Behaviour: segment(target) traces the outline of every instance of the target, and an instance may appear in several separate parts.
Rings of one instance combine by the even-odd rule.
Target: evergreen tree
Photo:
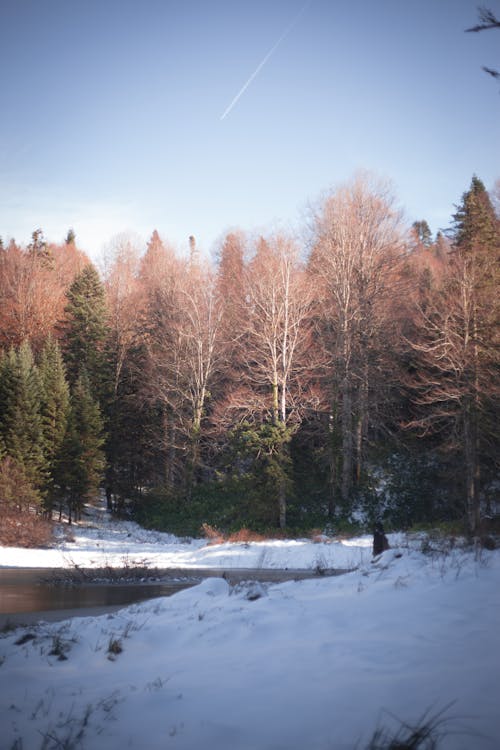
[[[66,499],[70,523],[73,517],[78,521],[84,501],[93,499],[98,490],[105,466],[104,454],[102,448],[105,439],[103,433],[103,422],[97,401],[92,396],[88,380],[84,374],[78,378],[71,393],[71,405],[65,438],[62,446],[61,457],[57,470],[57,475],[61,480],[60,490],[62,497]]]
[[[463,194],[462,201],[453,217],[453,240],[454,247],[463,253],[468,254],[482,252],[491,253],[496,247],[498,251],[499,231],[499,222],[487,191],[481,180],[474,174],[469,190]]]
[[[56,490],[60,483],[58,472],[61,451],[66,432],[69,413],[70,401],[69,388],[66,378],[64,365],[61,352],[57,342],[49,338],[42,351],[39,367],[41,388],[41,405],[42,427],[44,442],[44,449],[48,472],[46,505],[47,511],[51,510]]]
[[[244,422],[230,433],[228,456],[231,472],[235,478],[251,479],[252,508],[248,511],[251,522],[267,525],[282,525],[281,521],[283,492],[288,496],[292,493],[292,467],[289,450],[289,445],[296,429],[281,422],[274,424],[269,422],[258,425]]]
[[[41,389],[39,375],[29,343],[25,341],[18,350],[12,349],[3,357],[0,372],[0,434],[7,454],[15,460],[33,486],[39,489],[43,486],[46,476],[46,464],[44,454],[44,443],[41,412]]]
[[[47,247],[47,243],[44,237],[42,229],[38,228],[32,232],[32,240],[28,247],[28,251],[30,255],[39,256],[47,256],[48,251]]]
[[[432,234],[429,226],[426,220],[419,220],[421,221],[416,221],[412,224],[412,228],[419,243],[426,247],[430,247],[432,243]]]
[[[71,228],[70,228],[67,233],[65,240],[65,244],[68,245],[75,245],[76,239],[76,235],[73,229]]]
[[[65,309],[66,319],[64,326],[64,353],[69,381],[73,385],[83,373],[87,374],[93,396],[99,400],[104,399],[105,381],[105,360],[103,354],[103,349],[107,331],[106,319],[105,291],[94,265],[88,264],[74,280],[67,293],[68,303]]]

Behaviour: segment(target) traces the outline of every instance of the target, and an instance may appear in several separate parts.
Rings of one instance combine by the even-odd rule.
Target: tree
[[[499,394],[498,377],[500,362],[498,355],[499,307],[499,284],[500,238],[499,223],[484,186],[477,177],[473,177],[470,188],[463,196],[454,218],[452,252],[443,286],[430,291],[425,306],[418,305],[417,334],[411,346],[417,354],[419,370],[413,381],[414,399],[421,412],[411,423],[422,435],[440,433],[447,437],[442,442],[460,458],[457,471],[462,475],[464,505],[470,533],[476,533],[480,525],[480,497],[484,482],[484,471],[489,461],[497,461],[495,448],[498,444],[498,415],[495,404]]]
[[[289,448],[296,426],[291,427],[280,421],[275,424],[269,421],[260,423],[244,421],[239,423],[230,431],[228,457],[230,462],[229,475],[236,476],[239,480],[238,503],[245,505],[245,495],[250,495],[252,508],[247,511],[252,521],[266,526],[279,524],[280,528],[285,528],[287,520],[287,501],[293,490],[292,473],[292,464]],[[247,478],[252,481],[249,490]]]
[[[29,255],[37,257],[42,260],[43,264],[49,266],[52,264],[52,260],[50,250],[44,237],[42,229],[39,228],[33,231],[32,236],[32,240],[27,249]]]
[[[57,341],[49,338],[42,351],[40,359],[39,368],[41,391],[41,404],[40,408],[44,443],[44,452],[48,475],[46,486],[45,506],[48,512],[52,511],[53,504],[60,488],[61,480],[58,474],[61,458],[61,453],[66,433],[69,415],[70,401],[69,387],[66,378],[65,369],[61,352]]]
[[[67,304],[65,310],[65,319],[62,326],[63,334],[63,348],[69,381],[73,385],[83,373],[87,374],[94,398],[103,399],[105,388],[105,360],[103,352],[107,332],[105,291],[96,269],[92,264],[88,264],[76,277],[67,292]]]
[[[71,393],[71,404],[65,437],[61,450],[61,455],[56,474],[60,480],[60,494],[61,502],[65,500],[68,508],[69,522],[79,519],[84,502],[95,498],[105,467],[103,422],[98,403],[92,396],[88,378],[83,375],[78,377]]]
[[[36,352],[40,350],[47,336],[56,334],[57,325],[61,318],[66,300],[65,294],[75,275],[88,260],[75,246],[49,246],[43,241],[44,253],[34,249],[41,243],[39,238],[26,251],[12,241],[0,254],[0,347],[18,346],[27,338]]]
[[[106,488],[109,509],[120,506],[126,493],[132,494],[135,487],[129,483],[133,475],[131,459],[132,450],[137,453],[140,441],[137,436],[137,426],[133,426],[138,416],[132,403],[133,387],[130,360],[138,341],[143,318],[141,289],[138,276],[139,268],[139,252],[128,235],[119,235],[114,241],[107,256],[104,284],[106,296],[108,331],[105,347],[105,356],[108,364],[109,384],[106,401],[103,407],[107,428],[106,455],[107,459]],[[132,435],[135,442],[133,447],[130,442]]]
[[[396,380],[393,362],[394,356],[391,341],[396,336],[399,317],[401,266],[403,244],[399,212],[394,207],[394,201],[386,186],[361,175],[325,200],[315,218],[313,245],[309,266],[310,272],[319,291],[321,336],[329,362],[329,377],[331,397],[330,430],[332,484],[338,497],[346,504],[350,498],[355,482],[360,482],[365,442],[370,424],[389,397]],[[336,456],[339,448],[341,465],[338,470]]]
[[[164,271],[153,289],[149,289],[149,297],[144,345],[146,354],[146,378],[144,395],[150,405],[156,404],[162,415],[163,422],[161,440],[166,453],[165,480],[170,487],[183,482],[189,498],[193,483],[199,482],[202,468],[201,454],[203,425],[219,354],[218,343],[220,319],[220,306],[216,291],[214,277],[210,270],[202,270],[199,266],[180,262],[172,252],[168,252],[162,263]]]
[[[246,308],[237,317],[242,325],[240,330],[238,355],[240,361],[237,379],[218,407],[217,418],[221,427],[232,430],[240,423],[254,424],[254,434],[251,444],[255,446],[262,439],[259,451],[263,456],[272,444],[275,484],[274,491],[278,508],[280,526],[285,528],[290,481],[285,479],[290,466],[288,447],[292,436],[301,420],[302,406],[307,402],[308,376],[311,365],[311,328],[310,324],[311,292],[296,246],[289,238],[278,236],[268,240],[260,238],[253,258],[244,271],[242,298]],[[282,471],[275,470],[281,461]]]
[[[485,7],[479,7],[478,12],[480,23],[470,28],[466,29],[466,32],[480,32],[493,29],[500,29],[500,21],[491,10]],[[500,77],[500,71],[484,66],[481,68],[489,75],[498,80]]]
[[[46,476],[46,461],[44,453],[44,441],[41,411],[41,388],[39,374],[29,342],[25,342],[17,349],[11,348],[2,358],[0,366],[0,404],[2,408],[0,415],[0,432],[6,452],[17,464],[33,487],[38,490],[42,489]]]
[[[27,547],[34,547],[47,546],[51,540],[51,525],[42,519],[38,512],[40,501],[39,494],[27,478],[23,470],[10,455],[0,459],[0,543],[6,546]]]
[[[240,381],[244,358],[245,334],[247,326],[247,312],[245,284],[245,262],[246,240],[243,234],[238,232],[232,232],[225,237],[217,258],[216,294],[221,312],[220,329],[220,348],[221,352],[220,365],[221,371],[219,381],[220,391],[217,395],[219,399],[223,399]]]
[[[67,233],[65,240],[65,244],[68,245],[75,245],[76,240],[76,236],[75,231],[71,228],[70,228]]]
[[[412,225],[412,229],[418,244],[420,244],[428,248],[432,243],[432,234],[429,226],[426,220],[421,220],[419,221],[415,221]]]
[[[112,249],[113,257],[107,259],[108,263],[104,284],[106,298],[107,324],[106,357],[112,364],[112,375],[111,384],[112,398],[116,398],[118,391],[123,367],[127,356],[137,337],[137,332],[141,322],[141,299],[138,275],[139,269],[139,252],[127,236],[120,236],[116,240]]]

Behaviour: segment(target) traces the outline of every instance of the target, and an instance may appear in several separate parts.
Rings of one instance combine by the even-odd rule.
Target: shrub
[[[21,466],[8,455],[0,464],[0,544],[5,546],[32,547],[49,546],[51,542],[52,530],[50,522],[39,515],[41,499],[40,495],[27,478]]]
[[[52,526],[50,522],[42,517],[31,512],[3,512],[0,521],[0,544],[3,546],[11,546],[28,548],[35,547],[47,547],[51,545],[52,539]]]
[[[205,538],[209,540],[209,544],[212,545],[220,544],[224,542],[224,537],[217,529],[206,523],[202,523],[201,530]]]

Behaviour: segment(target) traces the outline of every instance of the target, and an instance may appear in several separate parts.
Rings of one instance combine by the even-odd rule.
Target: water
[[[94,615],[112,611],[130,604],[148,599],[170,595],[197,583],[196,579],[182,580],[171,580],[154,583],[83,583],[76,585],[55,585],[47,581],[56,571],[50,571],[19,569],[1,569],[0,574],[0,629],[8,624],[28,624],[39,619],[56,620],[72,616]]]
[[[164,570],[159,572],[160,581],[156,582],[143,582],[123,583],[119,582],[103,583],[54,584],[54,579],[60,579],[69,571],[32,569],[0,569],[0,630],[8,625],[27,624],[41,620],[60,620],[68,617],[101,614],[144,600],[171,595],[183,589],[198,584],[204,577],[223,576],[232,584],[245,580],[268,582],[280,582],[315,577],[315,571],[263,570],[242,570],[232,569],[227,571],[202,569],[190,570]],[[347,571],[333,570],[327,574],[336,575]]]

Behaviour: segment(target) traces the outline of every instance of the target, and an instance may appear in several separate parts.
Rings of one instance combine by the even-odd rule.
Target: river
[[[52,621],[77,616],[89,616],[113,611],[133,603],[158,597],[169,596],[183,589],[197,584],[206,577],[223,576],[232,584],[247,580],[266,582],[281,582],[316,577],[318,573],[312,570],[231,569],[225,571],[221,569],[173,569],[154,571],[155,580],[142,580],[98,582],[90,580],[95,571],[85,571],[89,579],[75,584],[66,579],[69,570],[2,568],[0,572],[0,630],[13,626],[24,624],[28,625],[41,620]],[[337,575],[348,571],[342,570],[323,571],[328,575]]]

